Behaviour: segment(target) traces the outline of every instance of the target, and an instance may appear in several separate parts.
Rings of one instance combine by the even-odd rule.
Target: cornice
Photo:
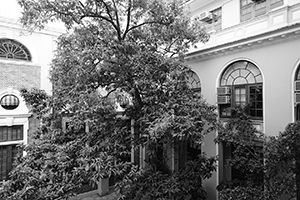
[[[20,20],[12,19],[13,18],[0,17],[0,26],[10,28],[16,29],[24,33],[25,34],[27,33],[31,34],[31,32],[27,30],[26,29],[19,21]],[[63,29],[53,28],[55,27],[46,26],[44,29],[40,30],[36,31],[38,30],[33,31],[32,33],[40,34],[44,34],[48,35],[57,36],[57,37],[61,35],[61,34],[65,32]]]
[[[18,114],[4,115],[0,115],[0,119],[5,119],[10,117],[17,118],[27,118],[31,116],[33,114],[30,113],[28,114]]]
[[[212,57],[221,56],[227,54],[233,53],[239,51],[243,51],[248,49],[257,48],[264,46],[269,45],[290,39],[300,38],[300,23],[291,25],[271,31],[241,39],[226,43],[212,47],[204,49],[200,49],[197,51],[191,53],[187,53],[185,57],[185,61],[193,61],[198,60],[196,61],[211,59]]]

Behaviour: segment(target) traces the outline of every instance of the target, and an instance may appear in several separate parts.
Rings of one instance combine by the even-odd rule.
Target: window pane
[[[257,117],[263,117],[263,111],[261,110],[257,110]]]
[[[246,95],[241,95],[241,100],[240,98],[241,102],[246,102]]]
[[[235,79],[234,84],[234,85],[238,85],[247,84],[247,80],[243,77],[239,77]]]
[[[262,109],[263,105],[262,102],[257,102],[256,108],[257,107],[258,109]]]
[[[246,88],[242,87],[238,87],[234,89],[235,95],[235,105],[244,106],[246,105]]]
[[[241,88],[241,94],[246,94],[246,88]]]
[[[23,140],[23,126],[13,126],[9,127],[7,126],[4,126],[0,127],[0,142],[6,141],[10,141]]]
[[[262,110],[263,106],[262,97],[262,86],[260,85],[256,86],[251,86],[249,87],[250,107],[250,115],[253,117],[257,117],[261,118],[263,114]]]

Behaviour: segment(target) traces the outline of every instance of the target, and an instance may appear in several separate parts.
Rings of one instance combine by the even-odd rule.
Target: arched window
[[[263,80],[262,75],[259,69],[252,62],[241,60],[243,61],[237,61],[229,65],[224,71],[221,76],[220,81],[220,86],[217,91],[218,93],[218,101],[220,113],[220,117],[230,117],[231,113],[227,109],[232,106],[247,106],[250,117],[251,115],[253,118],[262,119],[263,117],[263,86],[262,88]]]
[[[298,68],[296,72],[294,82],[295,80],[294,96],[295,94],[295,120],[300,120],[300,66],[298,66]]]
[[[190,87],[196,92],[201,91],[201,84],[200,79],[196,73],[194,71],[190,70],[189,72],[188,70],[187,77],[187,82]]]
[[[15,60],[20,60],[31,61],[31,55],[29,51],[25,46],[18,42],[10,39],[0,39],[0,58],[10,59]]]

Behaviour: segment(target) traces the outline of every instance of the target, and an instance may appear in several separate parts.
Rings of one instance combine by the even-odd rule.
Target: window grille
[[[31,55],[29,51],[25,46],[20,43],[13,40],[7,39],[0,39],[0,58],[10,59],[15,60],[20,60],[31,61]]]
[[[11,94],[6,94],[8,95],[3,96],[0,101],[1,106],[5,109],[10,110],[12,110],[18,107],[19,105],[19,100],[15,95]]]

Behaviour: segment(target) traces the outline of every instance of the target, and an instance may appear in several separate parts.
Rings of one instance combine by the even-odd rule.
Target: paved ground
[[[117,200],[118,196],[117,197],[116,193],[111,193],[111,194],[100,197],[98,194],[92,195],[94,196],[86,197],[82,198],[81,200]]]
[[[80,195],[76,197],[71,198],[70,200],[117,200],[118,198],[118,192],[115,190],[111,190],[107,195],[103,196],[98,195],[97,191],[95,191],[97,190],[93,191]]]

